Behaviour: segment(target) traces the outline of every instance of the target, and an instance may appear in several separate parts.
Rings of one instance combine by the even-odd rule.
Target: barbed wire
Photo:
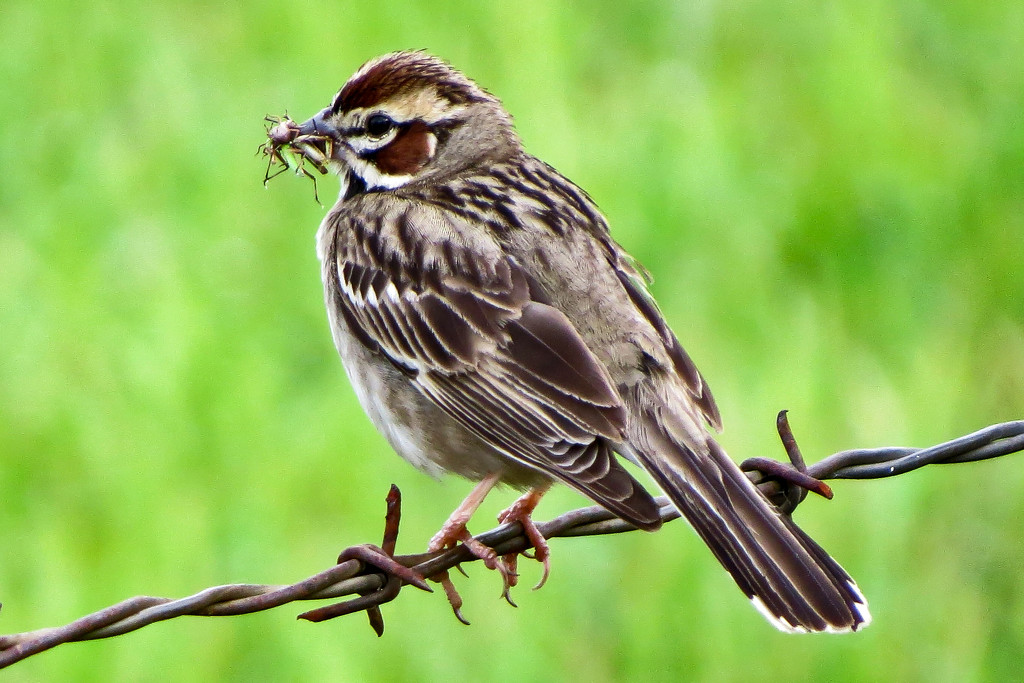
[[[147,596],[135,596],[62,626],[0,636],[0,669],[65,643],[119,636],[157,622],[181,616],[231,616],[267,610],[298,600],[323,600],[355,595],[360,596],[298,615],[301,619],[320,621],[364,610],[378,636],[385,630],[379,606],[394,599],[405,583],[431,592],[423,577],[442,584],[457,618],[466,623],[460,612],[461,600],[448,579],[448,570],[479,559],[463,545],[433,553],[394,556],[400,518],[400,493],[394,485],[388,494],[384,536],[381,546],[366,544],[345,549],[331,568],[291,585],[233,584],[212,587],[181,599]],[[1024,451],[1024,420],[996,424],[960,438],[925,449],[895,447],[847,450],[832,455],[809,467],[805,465],[783,410],[778,417],[777,427],[790,460],[788,464],[764,458],[753,458],[740,465],[747,475],[784,514],[790,514],[810,490],[831,499],[831,489],[822,481],[832,479],[870,479],[894,476],[931,464],[966,463]],[[598,505],[573,510],[536,526],[545,539],[628,532],[636,528]],[[520,523],[505,524],[475,537],[478,542],[494,550],[498,556],[523,552],[531,547]],[[680,515],[664,496],[658,498],[663,522],[676,519]]]

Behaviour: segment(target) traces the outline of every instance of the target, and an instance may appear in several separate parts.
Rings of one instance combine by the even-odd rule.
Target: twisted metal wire
[[[313,622],[364,610],[378,636],[385,628],[379,606],[395,598],[405,583],[430,591],[422,576],[437,581],[450,569],[479,559],[462,545],[436,553],[393,556],[400,517],[400,494],[394,485],[389,493],[383,546],[363,545],[345,549],[337,565],[292,585],[232,584],[212,587],[181,599],[147,596],[133,597],[62,626],[0,636],[0,669],[64,643],[118,636],[159,621],[186,615],[225,616],[258,612],[299,600],[323,600],[359,594],[355,598],[298,615]],[[760,457],[747,460],[740,466],[768,498],[788,515],[811,490],[831,499],[831,491],[823,479],[869,479],[899,475],[930,464],[966,463],[1024,451],[1024,420],[994,425],[951,441],[923,449],[894,447],[840,451],[813,465],[805,466],[783,411],[779,414],[778,429],[790,459],[789,465]],[[545,538],[599,535],[636,530],[600,506],[576,509],[536,526]],[[524,551],[531,546],[519,522],[502,525],[474,538],[502,555]],[[663,522],[671,521],[680,515],[664,496],[658,498]],[[459,619],[458,605],[452,602]]]

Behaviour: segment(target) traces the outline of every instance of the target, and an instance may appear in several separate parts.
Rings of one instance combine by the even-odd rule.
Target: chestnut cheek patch
[[[434,135],[423,121],[415,121],[402,129],[389,144],[372,155],[371,159],[381,173],[393,176],[413,175],[419,172],[433,156],[436,146],[436,140]]]

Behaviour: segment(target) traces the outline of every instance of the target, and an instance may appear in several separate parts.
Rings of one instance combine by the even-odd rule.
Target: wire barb
[[[790,460],[790,465],[762,457],[751,458],[741,463],[740,468],[758,485],[771,478],[778,482],[780,490],[773,494],[765,493],[769,500],[785,514],[790,515],[805,498],[808,491],[816,493],[829,500],[833,498],[833,493],[830,487],[819,479],[809,475],[807,467],[788,421],[788,411],[784,410],[777,415],[776,425],[780,438]]]
[[[301,614],[300,618],[317,621],[359,611],[367,611],[372,628],[380,635],[384,627],[379,606],[395,598],[405,582],[427,591],[431,589],[422,579],[439,580],[451,569],[479,559],[462,545],[433,553],[395,556],[402,499],[394,484],[388,495],[384,537],[380,547],[367,544],[350,547],[338,557],[338,564],[292,585],[231,584],[213,587],[181,599],[145,596],[131,598],[59,627],[0,636],[0,669],[64,643],[118,636],[153,623],[185,615],[224,616],[254,613],[298,600],[321,600],[356,595],[360,597]],[[1024,420],[997,424],[931,448],[921,449],[897,447],[840,451],[810,466],[805,466],[783,410],[776,423],[791,464],[756,458],[740,465],[768,499],[790,514],[810,489],[825,496],[823,479],[869,479],[900,475],[929,464],[967,463],[1024,451]],[[636,528],[598,505],[567,512],[552,520],[535,525],[544,539],[628,532]],[[513,521],[475,537],[475,541],[493,550],[497,556],[520,552],[533,546],[519,523]],[[664,496],[657,498],[663,523],[680,515]],[[447,595],[457,616],[464,623],[468,623],[461,613],[461,597]]]
[[[370,544],[347,548],[338,556],[338,565],[353,559],[363,563],[363,570],[372,567],[384,573],[386,580],[382,587],[369,591],[360,591],[360,597],[302,613],[297,618],[318,622],[359,611],[366,611],[372,628],[379,637],[383,635],[384,623],[380,605],[393,600],[399,593],[404,582],[428,592],[433,592],[422,576],[394,559],[401,513],[401,495],[397,486],[392,484],[386,499],[387,505],[384,537],[381,548]]]

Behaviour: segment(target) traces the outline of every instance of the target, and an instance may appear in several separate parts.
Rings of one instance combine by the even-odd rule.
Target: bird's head
[[[362,66],[339,91],[330,105],[301,125],[286,119],[268,132],[271,150],[289,145],[320,168],[334,172],[342,178],[342,199],[367,191],[392,190],[421,179],[445,177],[488,162],[504,159],[520,148],[511,120],[499,100],[443,61],[422,52],[395,52],[374,59]]]

